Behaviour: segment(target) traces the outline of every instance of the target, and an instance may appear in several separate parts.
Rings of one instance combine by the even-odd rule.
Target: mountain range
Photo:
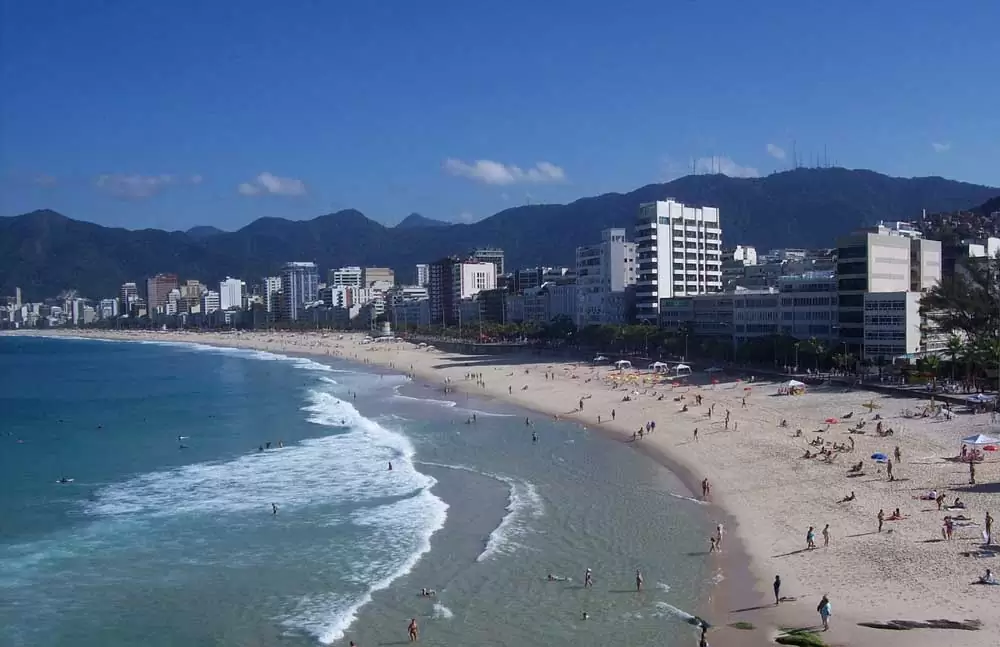
[[[91,298],[114,295],[124,281],[140,281],[158,272],[176,272],[180,277],[215,282],[229,275],[251,281],[276,272],[284,261],[317,261],[322,271],[343,265],[392,266],[400,280],[413,280],[415,263],[431,262],[445,255],[466,253],[481,245],[504,248],[508,268],[539,265],[573,265],[576,246],[598,242],[601,229],[613,226],[631,228],[639,204],[669,197],[688,204],[720,207],[725,245],[748,244],[762,248],[835,246],[837,237],[880,220],[915,220],[923,211],[936,212],[970,209],[1000,195],[1000,189],[933,177],[897,178],[866,170],[822,168],[793,170],[759,178],[734,178],[722,175],[690,175],[662,184],[651,184],[625,194],[611,193],[562,204],[525,205],[507,209],[474,224],[452,224],[413,214],[394,227],[386,227],[352,208],[301,222],[271,217],[259,219],[232,233],[204,225],[187,231],[131,230],[104,227],[45,210],[0,219],[0,295],[12,294],[16,285],[22,288],[25,298],[38,299],[72,288]]]

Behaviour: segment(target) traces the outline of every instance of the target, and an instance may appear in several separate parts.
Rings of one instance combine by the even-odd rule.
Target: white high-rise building
[[[430,280],[430,275],[429,264],[416,264],[416,285],[423,287],[428,285]]]
[[[353,266],[337,268],[328,272],[328,285],[332,287],[351,287],[360,288],[364,287],[364,271],[361,267]]]
[[[242,309],[244,300],[245,288],[245,283],[239,279],[226,277],[226,279],[220,282],[219,292],[220,304],[220,309],[224,310],[237,309]]]
[[[219,292],[209,290],[203,293],[201,308],[203,314],[210,314],[221,309],[221,296]]]
[[[275,312],[280,309],[280,302],[278,298],[282,288],[281,276],[264,277],[265,304],[268,312]]]
[[[283,267],[281,277],[282,282],[281,311],[282,318],[288,321],[298,320],[303,315],[306,305],[318,301],[318,266],[312,262],[289,262]]]
[[[721,249],[722,233],[719,210],[714,207],[690,207],[671,199],[641,205],[635,229],[635,237],[637,257],[636,298],[637,320],[657,323],[660,299],[716,292],[722,290]]]
[[[476,262],[471,260],[454,265],[453,273],[454,289],[453,298],[457,300],[470,298],[482,291],[496,289],[496,265],[491,261]]]
[[[121,311],[126,314],[130,313],[132,306],[139,298],[138,289],[136,283],[132,282],[125,282],[121,288],[120,301]]]
[[[611,305],[621,303],[624,299],[615,299],[612,294],[623,294],[627,287],[636,283],[636,244],[626,241],[626,230],[622,228],[613,228],[601,231],[601,243],[576,248],[576,308],[575,319],[577,326],[582,327],[593,324],[624,323],[624,313],[620,309]]]

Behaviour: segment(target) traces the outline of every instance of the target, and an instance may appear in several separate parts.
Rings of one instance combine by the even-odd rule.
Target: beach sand
[[[824,593],[830,597],[834,614],[824,639],[832,645],[989,646],[1000,644],[1000,587],[971,584],[988,568],[1000,571],[1000,552],[980,552],[985,513],[1000,514],[1000,457],[977,465],[977,486],[970,486],[968,465],[954,461],[963,437],[978,433],[997,434],[987,415],[958,414],[953,419],[904,417],[904,411],[921,412],[929,401],[886,396],[834,386],[811,389],[802,396],[778,396],[776,383],[742,381],[716,373],[720,384],[709,384],[705,373],[697,373],[680,386],[643,384],[641,375],[628,385],[611,367],[550,361],[535,355],[464,356],[402,342],[361,343],[363,335],[304,333],[163,333],[71,331],[72,336],[179,341],[338,357],[410,373],[418,380],[499,399],[542,413],[598,427],[628,443],[643,424],[655,420],[656,430],[633,445],[695,483],[706,477],[712,485],[711,501],[727,524],[722,554],[732,553],[754,575],[757,594],[745,605],[747,596],[724,590],[713,610],[718,625],[747,620],[767,633],[782,627],[813,627],[820,624],[816,606]],[[963,513],[975,524],[956,527],[953,541],[942,540],[943,517],[934,502],[915,498],[931,489],[945,493],[950,504],[958,495],[967,505]],[[898,631],[862,627],[859,622],[981,620],[980,631],[926,628]],[[801,457],[817,436],[831,444],[855,441],[855,451],[841,454],[831,463]],[[890,455],[898,445],[902,454],[891,482],[869,457],[877,451]],[[713,643],[750,644],[749,636],[726,628],[710,633]],[[876,437],[869,402],[896,434],[884,438]],[[793,598],[775,608],[770,584],[777,573],[783,581],[781,595]],[[877,533],[879,509],[887,518],[899,507],[904,519],[885,522],[883,532]],[[865,434],[849,434],[847,428],[861,418],[868,420]],[[849,465],[863,460],[865,476],[847,477]],[[808,527],[815,529],[817,549],[805,550]],[[824,420],[850,414],[851,419],[828,425]],[[825,548],[822,529],[830,525],[830,546]],[[723,429],[726,410],[731,412],[730,431]],[[483,386],[466,375],[482,373]],[[856,500],[839,503],[852,490]],[[710,405],[716,405],[711,420],[705,415]],[[694,395],[703,395],[703,404],[696,407]]]

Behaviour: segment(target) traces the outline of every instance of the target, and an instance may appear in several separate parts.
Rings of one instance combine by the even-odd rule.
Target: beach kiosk
[[[615,368],[621,371],[631,369],[632,365],[630,361],[626,360],[619,360],[614,363]]]
[[[779,389],[779,394],[790,395],[800,395],[804,393],[807,386],[802,382],[792,379],[782,385]]]
[[[673,369],[673,373],[675,377],[683,377],[692,375],[692,370],[690,366],[682,363],[678,363]]]
[[[657,361],[649,365],[649,370],[655,373],[664,373],[669,371],[669,367],[667,363]]]

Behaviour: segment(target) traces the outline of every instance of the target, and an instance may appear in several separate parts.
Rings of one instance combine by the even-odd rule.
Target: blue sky
[[[115,226],[181,229],[203,223],[233,230],[263,215],[302,219],[350,206],[381,222],[394,223],[412,212],[450,221],[471,221],[527,201],[556,202],[663,181],[712,164],[730,174],[765,174],[790,167],[793,143],[804,161],[826,154],[840,165],[904,176],[937,175],[1000,187],[1000,2],[981,0],[954,3],[926,0],[867,2],[660,0],[656,2],[556,2],[258,1],[0,0],[0,216],[50,207],[72,217]]]

